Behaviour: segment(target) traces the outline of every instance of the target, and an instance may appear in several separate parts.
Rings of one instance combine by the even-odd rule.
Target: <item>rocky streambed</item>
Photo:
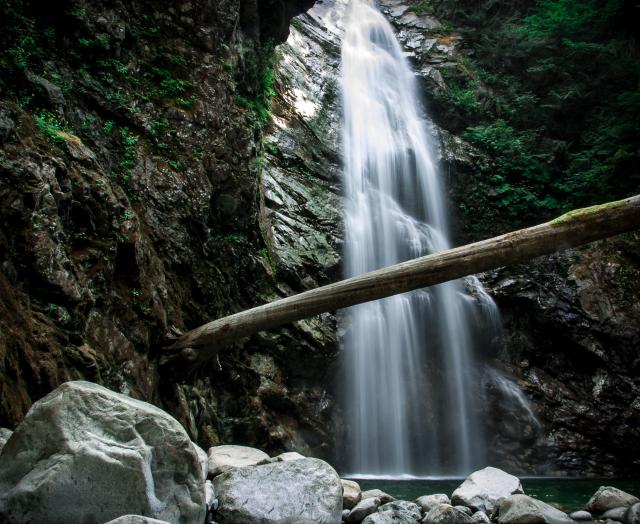
[[[496,522],[500,524],[554,524],[578,521],[640,523],[640,499],[615,487],[601,486],[583,509],[570,515],[524,493],[520,479],[492,466],[473,473],[450,494],[425,494],[412,501],[398,500],[378,489],[362,491],[357,482],[343,478],[325,461],[289,452],[272,457],[255,448],[233,445],[214,446],[206,452],[191,441],[182,425],[163,410],[89,382],[67,382],[34,404],[16,431],[0,430],[0,521],[8,523],[104,523],[259,524],[344,523],[353,524],[464,524],[478,522]]]

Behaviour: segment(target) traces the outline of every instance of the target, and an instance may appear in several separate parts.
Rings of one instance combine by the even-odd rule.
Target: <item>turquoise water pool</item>
[[[521,478],[525,493],[540,500],[544,501],[566,511],[572,511],[583,508],[589,499],[598,488],[603,485],[613,486],[640,497],[640,480],[590,479],[541,478]],[[450,496],[455,489],[460,485],[463,479],[440,479],[400,480],[378,479],[356,479],[363,490],[378,488],[399,499],[412,500],[423,495],[438,493],[444,493]]]

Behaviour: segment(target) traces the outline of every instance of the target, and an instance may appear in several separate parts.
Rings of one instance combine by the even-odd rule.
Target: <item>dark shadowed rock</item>
[[[12,434],[13,432],[10,430],[6,428],[0,428],[0,453],[1,453],[4,446]]]
[[[15,523],[46,522],[52,524],[69,524],[90,522],[105,522],[124,514],[140,514],[178,524],[202,524],[205,514],[204,480],[196,452],[183,427],[167,413],[153,406],[87,382],[67,382],[35,403],[4,448],[0,465],[0,521]]]
[[[213,481],[215,494],[219,502],[215,520],[221,524],[262,524],[291,522],[302,522],[322,524],[335,524],[341,522],[342,506],[342,485],[339,477],[333,468],[322,460],[309,458],[290,461],[273,463],[256,466],[235,468],[215,477]]]

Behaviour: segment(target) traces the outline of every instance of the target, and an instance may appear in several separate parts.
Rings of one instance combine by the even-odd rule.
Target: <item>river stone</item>
[[[463,505],[468,507],[475,511],[483,511],[491,515],[499,499],[506,497],[513,494],[519,494],[523,493],[522,486],[518,478],[499,469],[491,467],[488,467],[470,474],[466,479],[453,493],[451,499],[453,505]]]
[[[627,524],[640,524],[640,503],[635,503],[629,508],[625,516],[624,523]]]
[[[219,503],[215,519],[222,524],[255,524],[312,522],[318,524],[335,524],[341,522],[342,506],[342,485],[336,471],[324,461],[312,458],[305,458],[298,460],[264,464],[252,467],[234,468],[213,478],[214,490]]]
[[[487,514],[481,511],[477,511],[477,512],[473,514],[471,518],[474,522],[483,523],[490,523],[491,521]]]
[[[592,520],[592,516],[590,512],[583,510],[579,510],[581,511],[576,511],[570,514],[569,513],[569,517],[575,521],[590,521]]]
[[[613,508],[606,511],[601,517],[603,519],[609,519],[621,522],[623,522],[628,509],[628,507],[624,506],[623,507]]]
[[[474,513],[469,507],[460,505],[455,505],[454,508],[470,516]]]
[[[470,516],[449,504],[444,503],[433,506],[425,516],[422,522],[424,524],[475,524],[475,521]]]
[[[10,430],[6,428],[0,428],[0,455],[1,453],[3,448],[6,443],[12,434],[13,432]]]
[[[362,524],[419,524],[421,517],[420,509],[416,504],[406,501],[393,501],[380,507],[377,512],[369,515],[362,522]]]
[[[640,501],[638,498],[617,488],[609,486],[601,486],[587,503],[586,509],[592,513],[601,514],[607,511],[607,510],[619,507],[628,507]]]
[[[567,514],[546,503],[523,494],[514,494],[500,501],[498,509],[499,510],[498,519],[498,524],[561,524],[574,522]]]
[[[259,465],[269,462],[270,458],[265,452],[251,447],[235,445],[223,445],[212,447],[208,450],[209,470],[209,476],[214,477],[233,468]]]
[[[166,522],[168,521],[154,519],[148,517],[137,515],[125,515],[110,521],[104,524],[170,524]]]
[[[24,523],[45,522],[50,524],[65,523],[106,522],[120,516],[130,514],[144,515],[173,523],[202,524],[206,513],[204,481],[196,452],[184,428],[173,418],[155,406],[114,392],[93,383],[78,381],[65,383],[33,405],[4,448],[0,465],[0,522]]]
[[[445,494],[434,494],[422,496],[416,499],[415,503],[419,505],[421,509],[424,513],[428,513],[432,507],[441,504],[450,504],[451,502],[449,497]]]
[[[282,462],[286,461],[297,460],[305,458],[304,456],[297,452],[284,452],[271,459],[271,462]]]
[[[368,497],[370,498],[363,499],[350,511],[345,521],[349,524],[355,524],[360,522],[369,515],[376,512],[381,503],[380,499],[376,497]]]
[[[196,451],[200,465],[203,474],[203,478],[207,478],[209,469],[208,462],[208,456],[206,452],[200,447],[197,444],[193,443],[194,448]]]
[[[374,497],[380,499],[381,503],[384,504],[391,502],[395,500],[395,498],[388,494],[378,489],[367,490],[362,492],[362,499],[370,498]]]
[[[361,489],[358,483],[354,481],[350,480],[341,479],[343,490],[343,508],[347,509],[351,509],[355,507],[361,499],[362,494]]]

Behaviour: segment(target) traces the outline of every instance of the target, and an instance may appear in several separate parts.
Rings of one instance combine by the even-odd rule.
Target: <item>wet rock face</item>
[[[70,377],[88,379],[167,407],[204,447],[232,441],[281,452],[295,445],[303,450],[327,448],[331,400],[312,362],[324,362],[332,352],[333,320],[312,321],[246,342],[222,355],[221,364],[179,385],[171,374],[161,376],[154,361],[170,325],[183,330],[301,288],[275,279],[267,241],[271,226],[261,219],[258,136],[253,113],[238,101],[255,97],[257,70],[255,60],[286,35],[291,17],[309,7],[311,1],[252,1],[186,2],[176,5],[138,0],[114,4],[73,0],[53,15],[26,2],[23,15],[34,19],[36,46],[45,26],[52,26],[54,42],[28,68],[34,74],[17,73],[0,101],[0,225],[0,426],[15,427],[33,402]],[[285,348],[305,354],[306,366],[294,364]],[[33,100],[18,104],[20,92],[34,92]]]
[[[630,296],[637,296],[639,271],[636,264],[640,237],[635,233],[592,244],[588,247],[541,259],[527,265],[488,274],[483,279],[503,312],[506,339],[504,348],[497,357],[504,369],[515,378],[523,390],[540,422],[542,431],[533,438],[525,439],[529,444],[517,461],[506,458],[516,470],[526,469],[526,464],[536,464],[540,473],[632,474],[640,462],[638,452],[640,411],[637,398],[639,361],[637,357],[640,311]],[[502,448],[498,439],[492,449]]]

